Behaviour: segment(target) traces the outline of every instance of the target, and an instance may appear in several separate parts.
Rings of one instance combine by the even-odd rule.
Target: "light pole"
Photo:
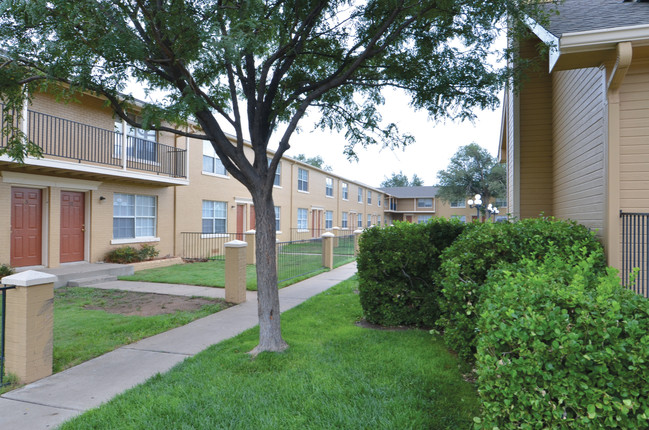
[[[499,209],[490,203],[487,207],[486,210],[489,215],[489,217],[494,216],[494,220],[495,222],[495,217],[498,213],[499,215]]]
[[[468,203],[471,208],[476,208],[477,210],[477,215],[478,221],[480,218],[480,210],[482,206],[483,203],[481,199],[481,195],[479,194],[475,194],[474,199],[470,199],[469,198]]]

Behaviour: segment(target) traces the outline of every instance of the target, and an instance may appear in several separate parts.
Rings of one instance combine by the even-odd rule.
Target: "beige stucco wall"
[[[552,123],[553,141],[553,214],[560,218],[574,220],[600,232],[604,226],[605,200],[605,122],[605,72],[598,68],[588,68],[553,73],[553,119]]]

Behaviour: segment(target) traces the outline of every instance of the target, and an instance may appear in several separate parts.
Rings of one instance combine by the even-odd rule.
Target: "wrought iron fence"
[[[298,228],[290,228],[290,240],[303,240],[319,238],[326,232],[334,232],[334,229],[316,228],[308,228],[304,229]],[[353,233],[354,229],[352,228],[344,228],[336,231],[339,232],[335,235],[348,235]]]
[[[225,260],[225,243],[237,239],[237,233],[231,233],[206,234],[198,232],[181,232],[182,250],[182,258],[188,260]]]
[[[649,298],[649,213],[625,213],[621,211],[620,215],[622,223],[622,281],[623,285],[632,289],[637,293]],[[638,270],[635,282],[632,282],[630,275],[636,267]]]
[[[0,387],[8,384],[4,384],[4,373],[5,351],[5,338],[6,316],[6,291],[10,289],[14,289],[16,286],[10,286],[0,285],[1,296],[2,300],[2,304],[0,306],[0,313],[1,311],[0,320]]]
[[[277,242],[277,249],[278,282],[283,282],[291,279],[309,274],[323,269],[323,259],[322,254],[323,250],[322,239],[319,238],[315,239],[297,240],[286,242]]]
[[[354,234],[350,235],[339,236],[334,238],[334,267],[338,266],[345,263],[350,262],[355,259],[354,252]]]

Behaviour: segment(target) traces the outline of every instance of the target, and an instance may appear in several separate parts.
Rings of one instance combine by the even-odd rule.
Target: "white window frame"
[[[357,216],[357,226],[358,228],[362,228],[363,226],[363,214],[361,213],[360,212]]]
[[[327,177],[325,179],[325,193],[327,197],[333,197],[333,178]]]
[[[431,198],[417,198],[417,208],[432,208],[433,206],[433,199]],[[430,201],[430,205],[426,205],[427,201]],[[423,200],[424,204],[421,204]]]
[[[342,212],[341,224],[341,228],[346,229],[348,228],[348,212]]]
[[[213,148],[212,143],[204,139],[203,144],[202,173],[207,175],[228,178],[227,170]],[[206,170],[205,167],[206,158],[211,159],[212,166],[212,170]],[[221,169],[217,169],[217,165],[221,167]]]
[[[281,171],[282,161],[278,162],[277,168],[275,174],[273,186],[276,187],[281,188]],[[273,159],[268,159],[269,166],[270,164],[272,160]]]
[[[325,229],[332,229],[333,227],[333,211],[325,211]]]
[[[450,207],[453,208],[466,208],[466,201],[464,200],[459,200],[455,201],[451,201],[450,203]]]
[[[382,195],[377,195],[377,203],[378,207],[381,207],[382,203]]]
[[[155,241],[160,239],[156,237],[157,231],[157,213],[158,207],[157,200],[157,196],[122,193],[114,193],[113,198],[113,228],[111,244],[136,242],[141,240],[148,241]],[[115,219],[133,219],[132,236],[124,237],[115,237]],[[132,215],[123,215],[115,216],[116,207],[124,206],[120,204],[122,198],[127,198],[133,196],[133,211]],[[153,229],[152,234],[142,235],[138,235],[138,230],[143,228],[138,221],[142,222],[144,220],[153,220]],[[138,215],[138,207],[142,208],[145,202],[152,202],[153,205],[147,207],[153,207],[154,215]]]
[[[348,200],[348,184],[344,182],[343,181],[341,185],[342,191],[342,199],[344,200]]]
[[[460,222],[465,223],[466,223],[466,215],[453,215],[452,214],[451,219],[458,219]]]
[[[297,177],[298,185],[298,191],[308,193],[309,183],[309,171],[298,167],[298,173]]]
[[[367,190],[367,204],[370,205],[372,204],[372,192],[371,190]]]
[[[418,224],[422,224],[428,222],[431,218],[432,220],[432,215],[418,215],[417,218],[417,222]]]
[[[371,227],[372,223],[372,216],[373,215],[369,214],[367,216],[367,226],[368,228]]]
[[[279,206],[274,206],[275,215],[275,219],[276,233],[281,233],[281,207]]]
[[[222,201],[202,200],[201,233],[202,231],[201,238],[218,237],[225,237],[227,230],[227,208],[228,202]],[[211,211],[214,214],[210,217],[205,216],[207,205],[212,206]],[[211,231],[206,231],[205,226],[205,220],[211,220]],[[222,231],[217,231],[216,227],[217,221],[223,221],[223,226]],[[219,211],[224,216],[216,216],[217,212],[217,205],[220,206]]]
[[[127,133],[123,132],[124,123],[121,121],[115,121],[114,125],[115,129],[115,133],[121,135],[121,144],[116,140],[114,151],[114,155],[117,159],[122,157],[122,148],[126,147],[126,154],[128,159],[149,164],[158,165],[158,149],[157,134],[155,130],[146,130],[139,128],[133,127],[127,124]],[[153,146],[153,151],[148,151],[145,146],[144,151],[138,150],[138,145],[143,142],[148,147],[149,145]],[[148,157],[149,153],[154,156]]]
[[[358,203],[363,203],[363,190],[360,186],[358,189]]]
[[[298,208],[297,211],[297,227],[298,231],[308,231],[308,210],[305,208]]]

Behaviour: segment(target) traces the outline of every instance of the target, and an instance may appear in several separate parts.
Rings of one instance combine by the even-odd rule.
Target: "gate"
[[[638,294],[649,297],[649,213],[625,213],[620,211],[622,227],[622,284],[626,287],[630,288]],[[637,267],[638,271],[635,283],[631,284],[630,273]]]
[[[2,303],[0,307],[1,316],[0,317],[0,387],[8,384],[4,384],[4,372],[5,350],[5,338],[6,316],[6,291],[10,289],[14,289],[16,286],[8,286],[0,285],[0,290],[2,293]]]

